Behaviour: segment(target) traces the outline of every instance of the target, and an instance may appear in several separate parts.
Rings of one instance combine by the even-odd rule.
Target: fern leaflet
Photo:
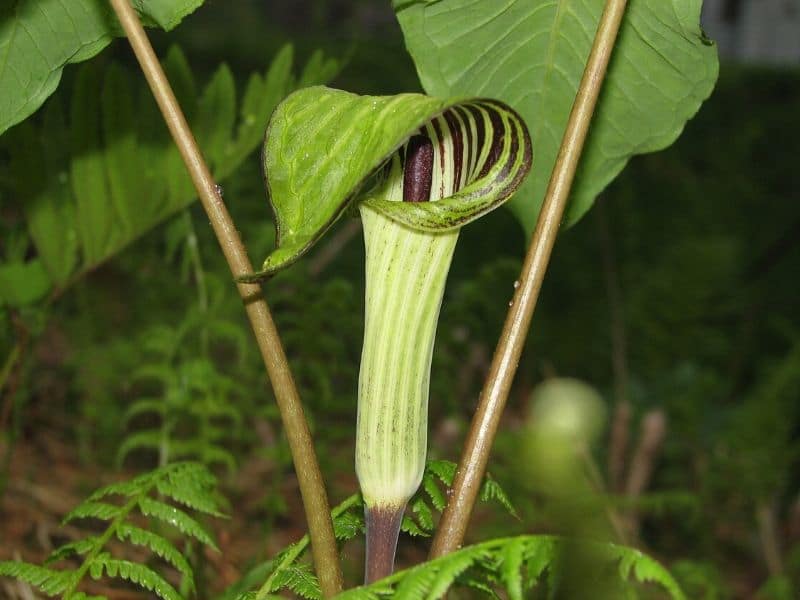
[[[169,582],[148,566],[112,556],[105,546],[113,538],[146,548],[176,570],[183,578],[189,592],[194,590],[193,571],[188,561],[166,537],[133,524],[127,521],[137,509],[143,516],[151,516],[216,549],[211,537],[196,520],[175,504],[186,506],[198,512],[216,516],[220,515],[214,495],[216,480],[203,465],[192,463],[175,463],[125,482],[115,483],[98,490],[65,517],[64,523],[89,518],[109,522],[102,533],[65,544],[54,550],[43,566],[16,561],[0,562],[0,576],[9,576],[29,584],[51,596],[59,595],[65,600],[84,600],[90,597],[76,590],[87,574],[94,580],[106,577],[127,581],[153,593],[163,600],[179,600],[183,598]],[[81,560],[76,569],[55,569],[50,566],[74,556]],[[112,498],[122,498],[122,503],[112,503]],[[152,494],[159,494],[158,499],[151,498]]]

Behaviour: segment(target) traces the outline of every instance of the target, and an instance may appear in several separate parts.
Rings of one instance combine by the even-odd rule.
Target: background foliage
[[[475,517],[470,542],[512,533],[590,531],[603,539],[637,544],[668,565],[689,598],[789,598],[800,585],[800,509],[797,443],[800,315],[796,311],[800,209],[797,203],[800,73],[723,65],[717,89],[674,146],[660,153],[636,157],[581,222],[561,233],[490,470],[516,506],[519,519],[484,506]],[[0,136],[0,307],[3,390],[0,410],[2,477],[0,560],[20,556],[35,563],[63,542],[54,524],[92,489],[122,475],[115,460],[124,441],[142,432],[158,432],[158,447],[128,443],[123,472],[157,467],[163,445],[208,439],[192,457],[210,463],[231,502],[231,522],[210,520],[223,555],[189,550],[198,589],[212,597],[304,533],[295,485],[270,394],[222,260],[166,143],[123,43],[84,66],[65,68],[63,83],[38,114]],[[215,167],[234,174],[222,186],[253,258],[266,256],[273,244],[256,156],[244,156],[260,142],[261,126],[247,124],[251,110],[266,119],[268,103],[294,86],[335,76],[334,85],[369,94],[414,91],[420,86],[397,25],[382,3],[321,1],[298,3],[211,3],[172,33],[155,38]],[[265,286],[302,390],[334,501],[349,496],[357,486],[351,474],[355,378],[361,338],[363,249],[347,218],[334,229],[332,241]],[[432,381],[431,456],[454,461],[504,315],[526,236],[505,208],[462,232],[442,312]],[[529,435],[529,397],[536,383],[555,376],[577,377],[595,386],[607,406],[606,429],[576,472],[584,504],[573,510],[519,459]],[[667,426],[645,487],[634,495],[628,485],[651,414],[661,414]],[[626,400],[631,409],[620,487],[612,475],[615,408]],[[81,208],[128,193],[137,190],[142,203],[127,222]],[[424,559],[427,541],[418,537],[401,543],[401,566]],[[118,96],[119,130],[103,120],[103,96]],[[355,542],[346,553],[350,581],[355,582],[361,549]],[[82,235],[81,221],[106,223],[101,240]],[[82,93],[100,104],[93,113],[74,102]],[[162,401],[155,411],[134,408],[148,398]],[[40,235],[35,224],[50,222],[54,238]],[[623,523],[621,536],[607,517],[609,510]],[[178,573],[166,566],[167,579],[180,588]],[[293,40],[298,62],[280,47]],[[157,365],[165,379],[141,377]],[[224,448],[226,458],[213,461],[212,448]],[[181,427],[166,427],[170,416],[180,415]],[[260,85],[258,94],[231,94]],[[222,393],[226,415],[216,413]],[[181,52],[191,62],[191,82]],[[58,496],[76,500],[59,507]],[[132,143],[148,150],[131,154]]]

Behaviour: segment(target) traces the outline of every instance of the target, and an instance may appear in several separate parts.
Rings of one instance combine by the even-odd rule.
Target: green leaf
[[[151,228],[194,200],[195,190],[145,82],[114,63],[104,70],[102,65],[92,62],[79,66],[67,112],[62,93],[48,101],[41,119],[30,119],[6,133],[0,141],[11,158],[8,165],[0,165],[0,189],[24,209],[30,237],[36,247],[41,264],[31,263],[24,278],[30,283],[13,294],[14,286],[2,288],[6,302],[29,304],[36,301],[55,284],[57,289],[77,279]],[[264,129],[275,106],[293,87],[291,46],[286,46],[274,59],[267,73],[252,75],[238,115],[237,136],[232,139],[237,108],[235,85],[227,67],[219,67],[207,87],[198,87],[184,55],[176,46],[170,49],[163,65],[192,127],[203,144],[203,152],[212,160],[215,177],[220,181],[232,173],[263,140]],[[318,58],[306,65],[309,81],[330,73],[331,59]],[[220,324],[219,336],[229,335]]]
[[[79,70],[74,87],[71,105],[71,171],[70,176],[77,209],[77,225],[84,261],[91,264],[98,262],[105,254],[105,248],[112,245],[112,229],[115,217],[106,175],[106,166],[103,157],[100,118],[101,107],[100,92],[102,80],[97,64],[90,63]]]
[[[58,571],[32,564],[20,562],[0,561],[0,576],[11,577],[29,584],[36,587],[48,595],[54,595],[62,593],[68,588],[72,580],[72,574]]]
[[[338,541],[347,541],[356,537],[364,532],[364,523],[363,516],[359,514],[355,514],[351,512],[345,512],[334,519],[333,523],[335,536]]]
[[[156,488],[160,494],[168,497],[176,502],[200,512],[219,517],[224,516],[220,511],[214,495],[217,483],[217,479],[204,465],[196,463],[176,463],[171,465],[166,477],[159,477],[156,483]]]
[[[659,584],[669,591],[672,598],[683,598],[683,594],[677,583],[667,571],[655,560],[635,549],[612,545],[610,548],[612,555],[619,559],[619,573],[622,580],[629,579],[632,575],[638,582],[651,582]]]
[[[0,306],[7,305],[14,307],[21,307],[32,303],[44,297],[51,288],[51,282],[41,260],[35,259],[28,262],[13,262],[0,265]]]
[[[217,69],[198,102],[198,119],[199,127],[196,132],[197,140],[201,147],[208,148],[207,157],[213,169],[218,165],[231,150],[231,138],[236,117],[236,96],[235,83],[230,69],[224,64]]]
[[[268,70],[264,76],[258,73],[251,74],[244,92],[236,138],[229,153],[217,164],[216,177],[223,177],[231,172],[236,165],[263,141],[264,128],[271,113],[285,95],[289,93],[292,79],[293,47],[287,44],[283,46],[273,59]]]
[[[448,105],[445,101],[414,94],[386,97],[359,96],[342,91],[313,86],[291,94],[277,108],[271,119],[267,130],[264,153],[264,166],[271,206],[275,212],[278,249],[269,256],[263,266],[264,271],[274,271],[291,263],[307,250],[332,224],[354,197],[369,176],[419,127]]]
[[[107,576],[126,580],[154,593],[163,600],[183,600],[182,596],[168,583],[160,576],[147,566],[128,561],[111,558],[108,553],[101,553],[90,563],[89,572],[93,579],[99,579],[104,571]]]
[[[102,50],[114,37],[122,34],[109,3],[96,0],[5,0],[0,6],[0,134],[35,111],[57,87],[66,64],[87,60]],[[167,31],[202,4],[202,0],[139,0],[134,4],[147,25],[156,24]]]
[[[322,84],[334,78],[339,72],[341,66],[338,60],[325,56],[323,52],[318,49],[312,55],[307,62],[298,80],[297,87],[302,88]]]
[[[502,561],[500,565],[500,571],[503,582],[511,600],[523,600],[522,576],[520,572],[524,557],[524,552],[522,546],[524,546],[524,540],[514,540],[507,545],[501,552]]]
[[[365,201],[370,207],[411,228],[428,231],[455,229],[487,212],[508,198],[519,185],[530,167],[530,141],[519,117],[506,105],[489,99],[445,100],[414,94],[403,94],[389,97],[361,96],[323,87],[311,87],[291,94],[277,108],[267,129],[264,150],[264,168],[271,205],[275,214],[278,247],[265,261],[261,272],[245,279],[256,280],[292,263],[310,248],[364,189],[369,179],[392,158],[390,166],[392,173],[404,159],[398,150],[425,126],[428,138],[437,139],[442,149],[448,144],[448,160],[441,165],[456,171],[454,194],[434,202],[392,202],[393,178],[387,177],[372,190]]]
[[[164,537],[127,523],[122,523],[117,527],[116,534],[118,539],[123,542],[127,539],[133,544],[146,547],[173,566],[189,581],[193,590],[194,573],[188,562],[180,552],[168,541]]]
[[[101,121],[105,146],[104,158],[108,188],[116,216],[115,229],[121,230],[120,237],[128,238],[139,228],[137,223],[143,216],[140,206],[144,191],[141,184],[142,161],[150,157],[143,157],[138,146],[136,131],[137,116],[129,76],[119,65],[111,64],[105,74],[101,98]]]
[[[163,502],[149,498],[141,498],[139,501],[139,508],[143,515],[152,517],[173,526],[185,534],[216,550],[218,549],[210,535],[205,530],[197,521],[179,509]]]
[[[98,536],[88,536],[88,537],[71,542],[63,545],[54,550],[47,558],[44,564],[46,566],[53,564],[62,560],[73,556],[86,554],[97,548],[99,541]]]
[[[43,116],[43,129],[48,133],[45,144],[30,122],[21,124],[6,135],[7,148],[12,148],[9,172],[14,174],[11,180],[13,192],[23,206],[29,233],[48,276],[55,283],[61,283],[70,275],[77,262],[78,239],[75,228],[74,207],[66,165],[66,157],[69,150],[67,130],[61,105],[57,101],[48,104]]]
[[[563,0],[482,2],[472,0],[394,1],[405,39],[426,92],[434,96],[491,95],[515,107],[527,122],[533,142],[533,172],[509,206],[529,232],[533,229],[604,3]],[[618,174],[632,155],[661,149],[673,142],[713,88],[718,73],[717,50],[705,37],[699,25],[701,0],[630,0],[573,188],[565,220],[573,224],[588,210],[598,193]]]
[[[303,563],[297,563],[289,566],[278,573],[274,581],[273,588],[273,592],[285,588],[304,598],[312,600],[318,600],[322,598],[322,594],[317,580],[311,571],[309,566]]]
[[[120,507],[106,503],[87,500],[80,504],[64,517],[63,522],[67,523],[74,520],[88,518],[94,518],[102,520],[111,520],[121,514],[122,510]]]

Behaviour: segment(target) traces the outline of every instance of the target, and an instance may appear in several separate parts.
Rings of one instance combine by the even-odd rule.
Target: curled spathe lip
[[[360,201],[391,219],[413,229],[424,231],[443,231],[456,229],[488,212],[508,199],[521,184],[530,169],[532,158],[531,142],[524,121],[515,111],[500,101],[482,98],[445,100],[418,94],[402,94],[395,96],[361,96],[321,86],[298,90],[286,98],[274,112],[267,130],[262,158],[266,185],[275,219],[277,249],[267,257],[260,271],[238,279],[247,282],[258,281],[293,263],[312,247],[350,205]],[[403,151],[408,141],[427,127],[447,129],[454,133],[449,151],[457,154],[458,159],[449,164],[457,170],[455,190],[436,202],[393,202],[374,194],[365,199],[364,188],[394,156]],[[440,149],[439,157],[448,155]]]

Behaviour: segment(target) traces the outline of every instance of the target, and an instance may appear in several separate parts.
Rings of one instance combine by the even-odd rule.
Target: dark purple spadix
[[[425,202],[430,200],[433,160],[433,145],[428,136],[416,135],[409,139],[406,150],[403,187],[403,202]]]

